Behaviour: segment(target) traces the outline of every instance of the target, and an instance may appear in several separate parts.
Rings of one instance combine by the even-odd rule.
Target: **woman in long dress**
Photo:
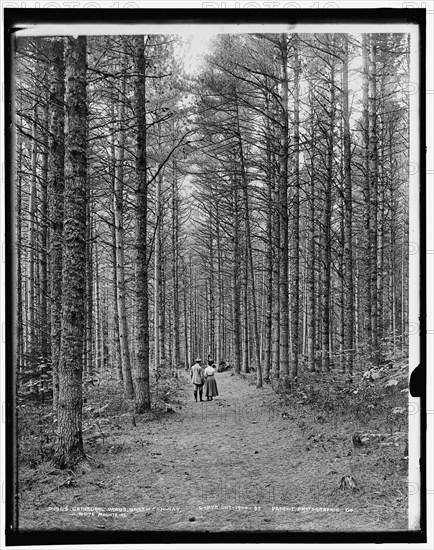
[[[218,396],[217,383],[216,385],[215,374],[216,370],[213,364],[212,360],[208,360],[208,365],[204,371],[205,383],[204,387],[207,400],[213,400],[213,397]]]

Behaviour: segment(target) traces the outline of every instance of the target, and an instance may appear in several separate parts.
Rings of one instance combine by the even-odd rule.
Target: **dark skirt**
[[[219,395],[218,393],[216,381],[214,377],[215,376],[208,376],[206,379],[204,388],[205,390],[205,396],[208,397],[214,397]]]

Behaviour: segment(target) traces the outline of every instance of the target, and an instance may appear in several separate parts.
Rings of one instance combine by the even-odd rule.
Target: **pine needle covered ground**
[[[189,377],[183,372],[179,379],[167,378],[160,381],[156,408],[145,416],[134,417],[119,385],[110,380],[88,390],[84,426],[85,449],[91,458],[74,471],[60,471],[49,465],[52,452],[48,408],[44,419],[40,405],[25,406],[25,410],[19,409],[19,530],[129,530],[233,531],[246,530],[366,531],[407,529],[407,419],[406,366],[402,364],[356,377],[354,382],[338,383],[332,374],[307,375],[290,395],[277,395],[269,385],[259,390],[254,387],[254,375],[236,376],[230,371],[216,375],[220,396],[212,402],[194,402]]]

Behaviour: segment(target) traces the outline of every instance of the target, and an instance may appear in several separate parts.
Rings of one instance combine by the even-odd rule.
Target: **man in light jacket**
[[[201,366],[201,358],[197,358],[195,364],[191,368],[191,379],[194,386],[194,398],[197,403],[197,395],[199,391],[200,402],[204,400],[202,398],[203,394],[203,389],[204,379],[203,370]]]

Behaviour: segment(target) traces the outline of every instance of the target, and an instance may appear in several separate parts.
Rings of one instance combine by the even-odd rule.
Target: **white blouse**
[[[211,366],[210,365],[206,367],[204,372],[205,376],[209,376],[214,375],[215,371],[215,369]]]

